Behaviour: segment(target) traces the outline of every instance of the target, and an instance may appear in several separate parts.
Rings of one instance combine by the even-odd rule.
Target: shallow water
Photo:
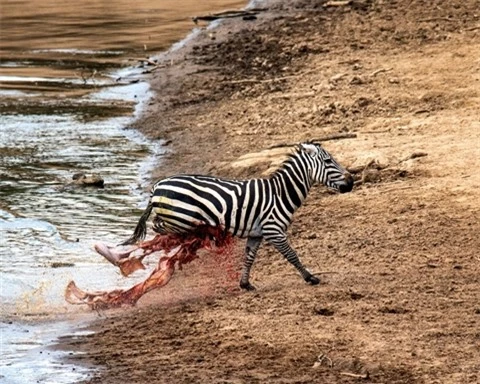
[[[69,363],[64,357],[70,355],[74,352],[60,351],[44,347],[56,342],[59,335],[64,334],[71,334],[73,338],[91,333],[84,330],[74,331],[73,322],[57,321],[55,323],[35,322],[11,324],[7,323],[0,323],[0,331],[8,335],[8,345],[2,352],[2,362],[0,382],[12,384],[34,383],[65,384],[75,383],[79,380],[88,377],[92,370],[84,366],[79,366]],[[77,321],[74,326],[79,326]]]
[[[126,129],[151,95],[139,59],[155,57],[188,34],[194,26],[189,17],[214,11],[243,7],[245,1],[171,1],[81,0],[74,2],[63,0],[2,0],[0,14],[0,297],[1,303],[0,322],[1,342],[0,383],[73,383],[85,377],[86,370],[59,360],[62,354],[44,349],[61,334],[74,333],[70,318],[82,316],[89,310],[69,305],[62,299],[65,286],[72,278],[81,287],[91,290],[131,286],[148,272],[139,272],[127,280],[111,265],[92,250],[92,244],[98,240],[117,243],[129,236],[145,204],[150,171],[160,161],[163,150],[160,143],[152,143],[135,131]],[[105,180],[105,188],[74,188],[70,184],[76,172],[99,173]]]

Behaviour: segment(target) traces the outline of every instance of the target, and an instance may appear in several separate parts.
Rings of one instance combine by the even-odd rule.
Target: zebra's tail
[[[119,245],[130,245],[135,243],[139,240],[143,240],[144,239],[146,235],[147,229],[146,223],[150,215],[153,208],[153,206],[152,201],[149,201],[147,208],[146,208],[141,217],[132,235],[129,239]]]

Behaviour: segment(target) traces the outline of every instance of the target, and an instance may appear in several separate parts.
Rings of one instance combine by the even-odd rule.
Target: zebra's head
[[[301,143],[300,148],[301,152],[305,155],[308,163],[311,169],[309,169],[311,180],[314,182],[318,182],[323,184],[342,193],[350,192],[352,190],[354,183],[353,177],[323,148],[317,143]]]

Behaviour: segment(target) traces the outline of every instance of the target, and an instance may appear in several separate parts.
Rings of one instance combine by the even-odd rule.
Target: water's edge
[[[105,320],[110,315],[102,313],[89,314],[85,313],[83,319],[69,319],[65,324],[69,325],[65,332],[46,346],[46,350],[57,355],[64,364],[71,365],[77,372],[82,374],[82,379],[87,380],[89,376],[101,368],[94,364],[87,356],[83,356],[84,352],[80,352],[74,348],[76,341],[81,339],[83,336],[95,333],[98,328],[98,324]],[[182,39],[175,43],[167,50],[152,56],[152,60],[159,62],[167,62],[181,49],[190,47],[196,44],[196,39],[203,30],[199,28],[193,28],[191,32]],[[162,146],[163,140],[150,140],[151,144],[157,147],[156,154],[152,155],[143,162],[141,176],[143,185],[146,186],[152,181],[150,175],[155,166],[160,166],[154,162],[159,153],[164,154],[166,150]],[[130,125],[143,118],[147,112],[145,107],[152,98],[153,94],[148,91],[146,97],[137,100],[135,107],[135,111]],[[222,27],[223,20],[217,20],[208,24],[205,28],[209,30],[217,29]],[[263,0],[252,0],[243,8],[246,9],[259,6]],[[135,135],[139,134],[143,136],[139,131],[125,126],[125,129]],[[147,75],[142,79],[148,82],[152,82],[152,75]],[[113,316],[126,309],[121,309],[110,313]],[[66,331],[70,328],[70,332]]]
[[[47,375],[58,367],[62,373],[62,382],[76,382],[87,379],[98,367],[87,360],[82,360],[80,352],[72,350],[68,345],[73,345],[78,338],[94,332],[94,324],[96,320],[104,319],[105,314],[101,314],[85,309],[85,311],[76,311],[73,315],[69,313],[51,315],[40,312],[22,318],[5,316],[0,325],[3,335],[3,324],[7,327],[15,323],[19,323],[16,328],[19,351],[25,354],[20,364],[16,364],[14,370],[20,369],[22,373],[20,382],[27,382],[31,380],[39,382],[56,382],[55,379],[38,381],[37,377]],[[135,192],[146,195],[145,191],[151,180],[151,174],[165,150],[161,140],[150,141],[140,132],[130,128],[143,114],[153,95],[148,84],[152,76],[140,74],[141,70],[133,67],[120,70],[115,76],[124,77],[138,76],[142,80],[136,85],[132,85],[131,93],[135,93],[134,113],[123,125],[123,131],[129,139],[148,143],[151,152],[140,164],[140,180],[141,190]],[[194,28],[185,38],[177,42],[171,48],[152,57],[156,60],[166,60],[179,49],[188,44],[193,44],[196,36],[200,33],[200,29]],[[127,87],[103,88],[110,98],[117,91],[119,100],[123,100]],[[3,366],[0,375],[0,382],[9,377],[8,372],[3,372]],[[30,366],[29,361],[40,359],[45,363]],[[209,23],[208,29],[220,26],[220,22]],[[96,94],[96,98],[102,98],[102,92]],[[42,367],[46,369],[42,375]]]

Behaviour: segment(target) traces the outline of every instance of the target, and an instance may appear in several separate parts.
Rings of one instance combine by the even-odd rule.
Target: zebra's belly
[[[259,228],[253,228],[248,231],[245,231],[241,237],[243,238],[252,237],[262,237],[262,230]]]
[[[228,231],[234,236],[242,238],[253,237],[261,237],[262,235],[262,229],[258,222],[256,222],[252,224],[248,226],[247,227],[247,223],[232,223],[229,228]]]

